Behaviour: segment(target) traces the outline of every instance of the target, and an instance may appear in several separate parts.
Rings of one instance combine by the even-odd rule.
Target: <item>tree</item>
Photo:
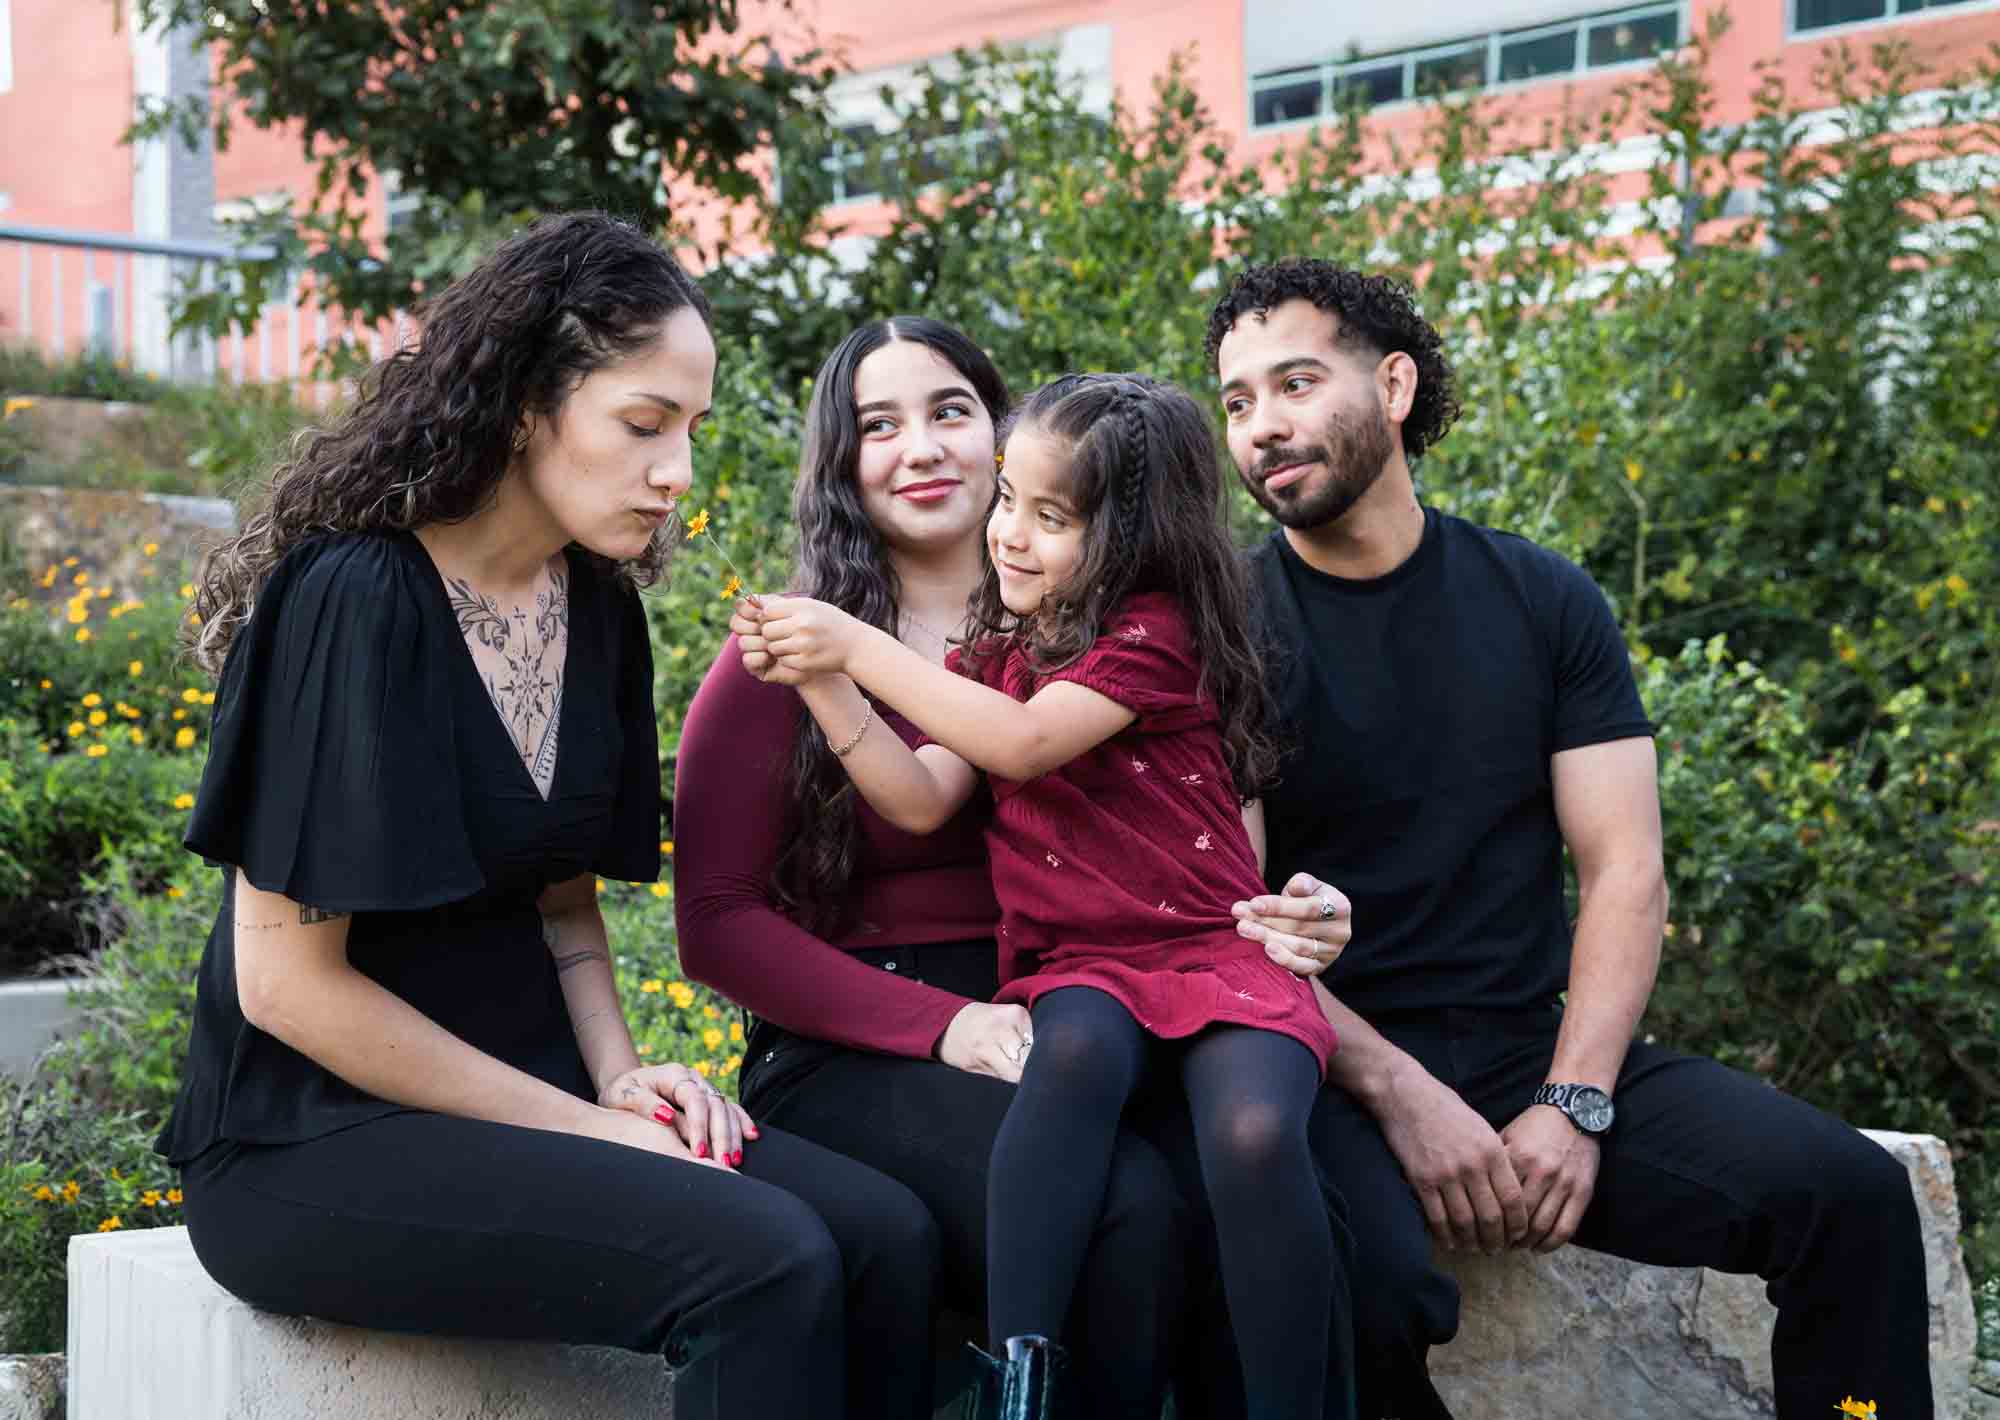
[[[832,70],[826,56],[801,38],[795,52],[777,26],[805,35],[788,0],[759,0],[769,22],[758,34],[745,31],[742,0],[383,0],[330,4],[308,0],[132,0],[138,24],[197,28],[212,41],[217,61],[216,103],[206,96],[149,105],[126,136],[130,141],[212,125],[218,150],[226,147],[234,124],[293,128],[315,169],[315,193],[307,208],[259,214],[244,235],[274,247],[275,259],[240,262],[220,292],[189,301],[181,318],[216,328],[248,320],[279,276],[310,270],[322,301],[373,322],[401,309],[472,263],[499,231],[538,211],[598,206],[663,229],[674,219],[669,177],[731,202],[755,196],[762,180],[756,164],[788,119],[814,110]],[[379,245],[363,237],[371,181],[392,171],[415,204],[411,218]]]

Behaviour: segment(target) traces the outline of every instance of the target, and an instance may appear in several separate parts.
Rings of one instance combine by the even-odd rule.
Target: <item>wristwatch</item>
[[[1613,1122],[1615,1112],[1612,1100],[1605,1091],[1592,1085],[1571,1083],[1545,1083],[1536,1090],[1530,1101],[1531,1105],[1550,1105],[1561,1111],[1579,1131],[1588,1136],[1599,1137],[1607,1133]]]

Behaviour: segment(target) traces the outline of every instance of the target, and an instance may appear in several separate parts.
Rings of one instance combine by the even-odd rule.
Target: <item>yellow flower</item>
[[[102,743],[90,745],[85,751],[87,758],[101,758],[108,754],[108,747]]]
[[[79,558],[73,555],[63,560],[61,565],[66,568],[74,567],[79,563]]]
[[[711,1062],[704,1060],[694,1062],[693,1069],[704,1078],[711,1077],[713,1070]]]
[[[703,1006],[703,1015],[709,1019],[718,1019],[720,1014],[717,1008],[711,1004]]]
[[[172,718],[177,721],[185,719],[187,713],[185,709],[177,707],[173,710]]]
[[[198,688],[190,687],[183,691],[181,698],[185,703],[199,703],[202,693]]]
[[[124,718],[136,720],[141,717],[141,713],[137,708],[120,701],[114,707],[115,711]]]
[[[728,1038],[733,1043],[741,1043],[744,1039],[743,1028],[739,1020],[731,1023],[728,1029]]]
[[[44,1183],[32,1191],[32,1195],[37,1201],[46,1202],[54,1202],[56,1197],[54,1190]]]
[[[109,599],[112,594],[111,589],[107,587],[100,587],[95,594],[96,598],[100,600]]]
[[[32,409],[36,402],[32,397],[13,397],[5,400],[4,406],[0,406],[0,418],[10,418],[17,413]]]
[[[729,483],[719,483],[715,491],[715,496],[721,501],[729,501],[732,496],[732,489]]]
[[[79,604],[71,603],[67,612],[67,619],[72,624],[82,623],[88,619],[88,609]]]
[[[75,634],[75,640],[79,643],[86,643],[92,639],[92,633],[88,627],[79,627]]]
[[[135,678],[142,675],[145,669],[143,661],[133,660],[128,665],[128,674]]]
[[[183,599],[189,599],[193,597],[195,593],[195,589],[192,583],[183,583],[179,589],[179,596]]]
[[[100,694],[93,692],[85,695],[80,703],[87,708],[93,708],[102,704],[102,698]]]
[[[738,1054],[733,1054],[724,1061],[722,1071],[725,1076],[735,1073],[742,1063],[742,1056]]]
[[[88,723],[94,727],[104,725],[109,717],[107,712],[101,709],[93,709],[88,716]]]
[[[649,890],[654,897],[664,899],[669,895],[671,890],[668,884],[661,882],[655,882],[649,886]]]
[[[1940,514],[1946,511],[1947,506],[1942,498],[1932,495],[1926,499],[1925,505],[1927,510],[1935,514]]]
[[[743,585],[741,579],[736,574],[731,574],[724,583],[720,593],[721,600],[733,600],[741,591]]]
[[[179,900],[185,896],[184,889],[176,885],[167,887],[165,895],[170,899]]]
[[[73,576],[71,584],[81,587],[87,585],[90,579],[88,571],[80,571]]]
[[[668,993],[676,1006],[684,1010],[691,1007],[695,999],[695,992],[684,982],[674,982],[667,987]]]
[[[686,529],[687,540],[691,540],[705,532],[708,528],[710,517],[708,510],[702,509],[688,523]]]
[[[1944,583],[1947,590],[1954,599],[1962,597],[1969,591],[1969,584],[1966,579],[1956,572],[1947,576]]]
[[[183,1199],[182,1191],[177,1188],[168,1190],[165,1196],[166,1202],[171,1205],[178,1205],[182,1203]]]
[[[96,1232],[105,1233],[124,1228],[121,1217],[115,1215],[103,1220],[97,1227]]]
[[[657,979],[649,979],[641,983],[639,988],[642,994],[659,994],[663,989],[663,982]]]
[[[717,1050],[723,1042],[723,1034],[721,1030],[711,1027],[703,1032],[702,1041],[706,1049],[713,1051]]]
[[[156,542],[147,542],[142,549],[142,554],[147,557],[152,557],[159,551],[159,544]]]
[[[210,691],[201,692],[200,699],[200,703],[204,706],[211,706],[214,704],[215,696],[214,692]]]
[[[77,1183],[72,1179],[65,1182],[59,1191],[64,1201],[74,1203],[80,1195],[80,1189]]]
[[[142,745],[146,742],[142,731],[136,727],[129,729],[129,734],[131,741],[134,745]]]
[[[663,855],[671,857],[674,852],[674,842],[670,839],[661,841],[660,846],[660,850]]]
[[[86,727],[82,721],[73,721],[67,727],[67,733],[70,738],[74,738],[84,733]]]
[[[1643,477],[1643,467],[1637,460],[1628,460],[1625,464],[1625,474],[1629,482],[1636,483]]]
[[[140,1200],[141,1206],[150,1208],[158,1206],[162,1199],[161,1191],[149,1189],[144,1191]]]
[[[641,1043],[636,1046],[637,1053],[641,1056],[649,1056],[652,1052],[653,1048],[650,1043]]]
[[[194,805],[195,799],[191,793],[183,793],[172,799],[172,807],[179,810],[191,809]]]
[[[1858,653],[1853,645],[1843,645],[1839,648],[1838,657],[1844,663],[1851,663],[1857,659]]]
[[[40,680],[39,687],[44,690],[52,689],[52,681],[45,678]]]
[[[1852,1417],[1872,1417],[1876,1415],[1876,1402],[1872,1400],[1865,1403],[1855,1401],[1851,1396],[1847,1396],[1835,1409],[1838,1413]]]
[[[598,877],[595,881],[595,893],[602,894],[606,889],[606,881]]]
[[[196,740],[196,732],[192,727],[184,726],[176,731],[174,741],[176,748],[185,749],[192,747]]]

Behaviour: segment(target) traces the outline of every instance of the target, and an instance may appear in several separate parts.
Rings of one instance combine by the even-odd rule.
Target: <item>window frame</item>
[[[1811,42],[1870,30],[1894,24],[1993,12],[2000,9],[2000,0],[1961,0],[1957,3],[1938,5],[1923,4],[1919,8],[1903,10],[1904,0],[1883,0],[1884,15],[1802,29],[1797,24],[1798,0],[1785,0],[1785,43]]]

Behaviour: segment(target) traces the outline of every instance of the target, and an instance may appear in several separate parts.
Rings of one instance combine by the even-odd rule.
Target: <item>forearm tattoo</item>
[[[451,608],[474,656],[482,681],[523,761],[544,798],[550,791],[555,767],[564,680],[569,612],[567,568],[554,561],[547,570],[548,587],[535,594],[533,612],[518,604],[504,613],[496,599],[477,592],[463,578],[445,577]]]

